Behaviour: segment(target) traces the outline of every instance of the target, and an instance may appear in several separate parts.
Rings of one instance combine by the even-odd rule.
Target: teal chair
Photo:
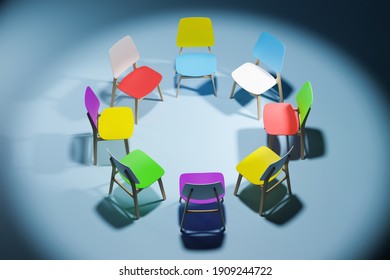
[[[176,44],[180,48],[180,52],[178,56],[176,56],[175,63],[175,70],[179,77],[176,94],[176,98],[178,96],[181,80],[187,78],[210,78],[212,82],[215,96],[217,96],[214,77],[217,67],[217,63],[216,56],[211,53],[211,48],[214,44],[214,37],[211,18],[201,17],[190,17],[180,19],[178,29]],[[196,52],[182,53],[183,48],[198,48],[201,47],[208,47],[208,52]]]
[[[138,193],[147,188],[157,181],[158,181],[163,199],[163,200],[167,199],[161,178],[164,174],[164,169],[150,157],[147,154],[140,150],[135,150],[125,156],[120,160],[116,159],[109,151],[112,170],[109,192],[109,196],[112,193],[114,182],[118,184],[122,189],[134,199],[134,204],[137,220],[140,216],[138,201]],[[129,185],[131,186],[131,192],[126,186],[115,178],[118,173],[123,180]]]

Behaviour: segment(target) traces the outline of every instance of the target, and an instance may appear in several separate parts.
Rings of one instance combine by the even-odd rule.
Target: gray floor
[[[387,102],[382,96],[383,89],[366,69],[347,53],[314,33],[279,19],[231,10],[201,9],[177,9],[159,14],[143,12],[133,17],[118,16],[109,26],[99,23],[106,13],[87,14],[87,5],[75,10],[65,4],[61,13],[57,10],[57,4],[37,5],[3,5],[6,9],[0,21],[0,32],[3,42],[18,42],[0,45],[1,58],[10,69],[1,68],[8,79],[4,79],[0,116],[3,121],[0,142],[2,148],[2,220],[13,226],[1,232],[4,258],[91,259],[355,259],[372,257],[380,246],[388,240],[388,184],[386,177],[388,127],[383,124],[388,119]],[[257,213],[260,194],[257,188],[244,180],[238,197],[232,196],[237,174],[234,167],[244,156],[268,142],[262,121],[256,121],[256,101],[240,89],[234,100],[229,99],[232,83],[231,72],[242,63],[254,60],[250,53],[261,31],[269,31],[286,44],[286,57],[282,76],[286,101],[295,105],[295,95],[306,80],[311,81],[314,92],[314,103],[307,124],[307,160],[299,160],[298,138],[290,138],[287,144],[296,146],[290,166],[293,197],[286,201],[286,186],[270,194],[265,208],[280,205],[275,213],[263,219]],[[106,147],[119,157],[124,154],[123,142],[103,142],[99,144],[99,166],[91,165],[91,132],[83,102],[85,86],[91,86],[98,95],[104,108],[109,106],[112,77],[108,54],[111,45],[128,33],[133,37],[141,54],[140,65],[148,65],[163,74],[162,88],[165,100],[160,102],[156,91],[140,103],[140,118],[130,142],[131,149],[142,149],[162,165],[166,172],[163,178],[168,199],[162,202],[157,184],[141,193],[141,220],[134,220],[132,201],[117,187],[111,197],[107,197],[111,169],[107,158]],[[217,235],[184,236],[178,231],[182,208],[178,202],[178,182],[180,173],[218,171],[225,175],[227,193],[224,206],[227,224],[226,233]],[[178,51],[175,42],[178,19],[194,15],[209,16],[213,21],[216,42],[213,50],[218,59],[217,87],[218,99],[212,93],[212,83],[206,80],[183,80],[179,98],[175,98],[174,58]],[[219,223],[217,217],[203,218],[200,224],[193,216],[189,221],[194,227],[207,228]],[[119,92],[114,105],[134,107],[134,100]],[[287,139],[281,136],[275,144],[276,151],[282,154],[286,151]],[[262,97],[262,105],[276,100],[276,92],[269,91]]]

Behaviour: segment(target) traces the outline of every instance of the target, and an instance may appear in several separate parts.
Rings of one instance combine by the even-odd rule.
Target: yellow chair
[[[263,212],[265,196],[276,187],[285,180],[287,180],[288,190],[289,194],[292,194],[291,190],[290,179],[288,168],[289,159],[293,146],[282,158],[268,147],[262,146],[250,154],[239,163],[236,167],[236,169],[239,173],[234,193],[237,197],[239,186],[243,176],[251,183],[260,187],[262,192],[261,197],[259,210],[259,214],[263,217]],[[282,171],[286,174],[282,179],[271,186],[270,183],[277,178],[277,177]]]
[[[100,102],[91,88],[87,86],[85,94],[85,104],[87,111],[87,115],[91,125],[93,132],[94,158],[94,165],[97,165],[97,142],[104,140],[124,140],[126,152],[127,155],[129,152],[129,146],[128,139],[132,136],[134,129],[134,119],[132,110],[128,107],[111,107],[103,110],[102,114],[99,115]]]
[[[191,17],[180,19],[178,29],[176,44],[181,49],[175,60],[175,66],[176,72],[179,76],[176,94],[176,98],[178,96],[181,79],[188,78],[210,78],[212,82],[215,96],[217,96],[214,77],[217,67],[217,63],[216,56],[211,53],[211,48],[214,44],[214,36],[212,26],[212,22],[210,18],[202,17]],[[189,48],[207,47],[209,52],[207,53],[193,52],[182,54],[183,48]]]

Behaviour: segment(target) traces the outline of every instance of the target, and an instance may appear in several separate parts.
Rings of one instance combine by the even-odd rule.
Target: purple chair
[[[180,227],[180,231],[184,232],[183,226],[186,214],[191,213],[220,212],[223,224],[222,230],[225,231],[225,222],[221,204],[225,195],[225,183],[223,174],[218,172],[209,172],[207,173],[187,173],[181,174],[179,181],[180,198],[179,203],[182,199],[186,202],[184,209]],[[217,203],[219,208],[196,210],[198,209],[188,209],[189,203],[198,204],[206,204]]]

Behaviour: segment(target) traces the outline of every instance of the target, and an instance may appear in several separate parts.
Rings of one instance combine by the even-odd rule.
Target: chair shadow
[[[93,165],[93,152],[92,133],[84,133],[82,134],[77,134],[72,137],[70,141],[70,158],[75,162],[82,165]],[[107,149],[109,149],[113,154],[122,156],[126,155],[126,152],[123,140],[110,140],[108,141],[98,141],[97,160],[97,165],[102,166],[107,166],[111,165],[108,154]]]
[[[324,156],[326,153],[326,147],[324,137],[322,131],[318,129],[312,128],[305,128],[305,158],[311,159],[312,158],[316,158]],[[285,144],[284,150],[287,151],[288,147],[295,146],[291,154],[291,160],[300,160],[300,136],[295,135],[293,136],[283,136],[273,137],[273,143],[271,149],[280,155],[281,153],[281,139],[285,139]],[[269,134],[266,138],[267,144],[269,141]]]
[[[114,200],[109,196],[107,196],[99,202],[100,203],[96,206],[96,210],[100,215],[101,217],[113,227],[119,229],[127,226],[132,224],[133,223],[135,219],[124,209]]]
[[[214,95],[214,90],[213,85],[211,79],[205,78],[198,78],[194,77],[193,79],[182,79],[180,84],[179,95],[180,96],[181,91],[184,89],[192,91],[198,93],[198,95],[203,96]],[[202,79],[206,81],[203,83],[198,87],[197,88],[186,85],[186,81],[189,80],[198,80]],[[175,90],[177,89],[178,83],[178,75],[173,76],[173,82]],[[215,87],[218,95],[218,77],[214,76],[214,79]]]
[[[295,217],[299,214],[303,207],[303,205],[296,195],[288,195],[286,186],[283,183],[277,187],[266,195],[264,203],[264,210],[263,214],[265,218],[269,221],[278,225],[283,225],[291,221]],[[259,213],[261,193],[260,187],[256,186],[252,184],[245,186],[241,186],[238,195],[239,199],[250,209],[257,214]]]
[[[251,153],[258,148],[262,146],[267,145],[268,141],[264,143],[264,138],[263,134],[266,132],[264,130],[259,128],[253,129],[254,128],[251,128],[247,129],[240,129],[237,133],[237,139],[238,153],[239,157],[238,160],[242,160],[243,159]]]
[[[223,244],[224,236],[223,223],[219,212],[214,212],[210,213],[187,213],[183,225],[185,232],[182,232],[181,239],[184,247],[193,250],[211,250],[220,248]],[[204,210],[218,207],[217,203],[204,205],[190,204],[188,209]],[[183,215],[184,207],[185,203],[180,203],[178,210],[178,224],[180,226]],[[226,224],[226,215],[224,206],[222,203],[222,210]]]
[[[112,195],[106,197],[102,199],[96,207],[96,210],[105,221],[113,227],[119,229],[130,225],[137,220],[135,214],[134,202],[132,198],[125,192],[119,187],[114,188]],[[163,200],[152,189],[148,188],[138,194],[140,216],[139,220],[143,218],[156,209]]]

